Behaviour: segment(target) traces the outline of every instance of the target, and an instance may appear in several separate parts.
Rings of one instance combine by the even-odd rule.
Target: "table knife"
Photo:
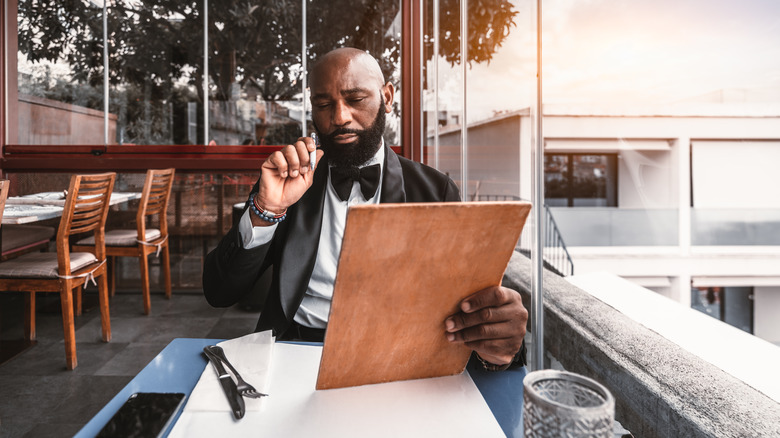
[[[214,367],[217,373],[219,381],[229,402],[235,418],[240,419],[245,415],[245,404],[243,398],[238,392],[236,384],[221,362],[219,358],[205,348],[204,348],[203,352]]]

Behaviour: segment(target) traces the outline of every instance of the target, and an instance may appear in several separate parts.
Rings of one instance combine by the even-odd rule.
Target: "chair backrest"
[[[0,218],[2,218],[6,201],[8,194],[10,184],[10,180],[0,180]]]
[[[159,215],[160,229],[162,237],[167,236],[167,209],[175,173],[175,168],[170,168],[166,169],[149,169],[147,173],[138,212],[136,218],[139,240],[145,240],[146,218],[148,216]]]
[[[69,239],[71,235],[93,231],[95,239],[95,254],[98,260],[105,260],[105,225],[116,174],[112,172],[107,173],[87,175],[72,175],[57,236],[57,250],[60,274],[65,275],[70,274]]]

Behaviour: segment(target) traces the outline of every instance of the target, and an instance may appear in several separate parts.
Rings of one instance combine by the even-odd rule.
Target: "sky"
[[[755,101],[780,101],[780,0],[542,0],[543,58],[543,96],[545,104],[579,104],[598,105],[663,104],[701,100],[712,93],[724,90],[740,90],[727,95]],[[519,11],[509,37],[489,64],[474,65],[468,72],[468,121],[484,119],[496,111],[520,109],[534,101],[536,81],[536,40],[534,0],[515,0],[515,9]],[[447,63],[440,63],[441,107],[460,107],[460,66],[452,70]]]

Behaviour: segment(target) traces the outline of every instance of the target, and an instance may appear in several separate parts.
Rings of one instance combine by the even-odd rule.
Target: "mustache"
[[[351,134],[360,135],[364,134],[365,130],[361,130],[346,128],[339,128],[328,134],[320,134],[320,135],[324,141],[329,142],[327,141],[333,142],[335,141],[335,137],[339,135]]]

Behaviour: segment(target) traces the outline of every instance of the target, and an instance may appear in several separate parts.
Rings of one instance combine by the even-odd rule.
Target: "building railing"
[[[606,386],[615,398],[615,419],[635,437],[651,438],[682,437],[757,437],[780,436],[780,404],[762,392],[677,344],[557,275],[544,271],[544,326],[545,368],[562,368],[591,378]],[[525,306],[530,306],[532,278],[531,261],[516,250],[508,266],[502,284],[521,292]],[[723,342],[723,355],[732,354],[733,346]],[[533,336],[531,332],[525,339],[532,351]],[[617,293],[632,294],[631,287]],[[642,298],[632,295],[632,302]],[[768,343],[766,348],[776,348]]]
[[[543,246],[544,248],[543,259],[545,267],[561,276],[566,276],[573,275],[574,271],[573,261],[569,253],[560,231],[550,209],[544,204],[544,239]],[[527,256],[531,255],[533,228],[529,222],[523,232],[518,246],[518,250]],[[475,196],[475,201],[520,201],[524,199],[513,195],[487,195],[479,194]]]

